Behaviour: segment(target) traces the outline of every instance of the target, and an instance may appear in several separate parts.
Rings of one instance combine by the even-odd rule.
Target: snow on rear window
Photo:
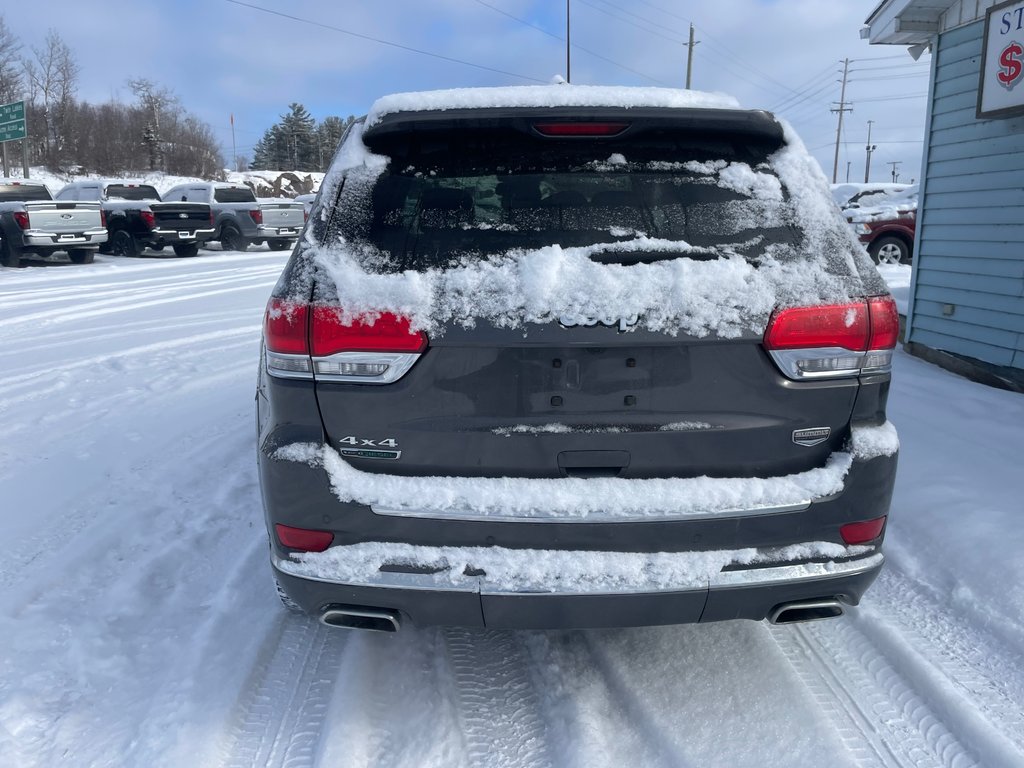
[[[485,258],[463,258],[442,266],[395,272],[381,269],[383,256],[370,247],[338,237],[325,243],[309,241],[326,300],[339,301],[344,320],[388,311],[409,316],[415,327],[439,334],[449,323],[470,327],[483,320],[505,328],[550,322],[566,315],[585,317],[640,317],[635,327],[658,332],[731,338],[762,332],[774,307],[840,302],[868,293],[885,293],[885,287],[832,202],[824,176],[791,128],[781,120],[786,144],[756,168],[744,163],[715,160],[684,164],[686,172],[720,188],[748,195],[757,205],[759,219],[799,232],[799,243],[760,243],[757,258],[746,258],[739,252],[752,243],[727,243],[711,250],[683,241],[649,237],[640,227],[621,226],[608,228],[629,239],[578,248],[555,244],[534,248],[516,248]],[[391,111],[567,102],[548,95],[569,85],[397,95],[378,101],[366,124]],[[324,181],[323,200],[335,199],[343,181],[346,194],[362,185],[369,191],[388,166],[389,158],[371,153],[361,141],[363,125],[355,125]],[[629,105],[693,106],[703,98],[660,89],[611,89]],[[665,252],[690,257],[615,263],[609,252]],[[499,233],[503,225],[464,222],[456,229]],[[758,219],[736,215],[735,227],[758,227]],[[700,106],[724,106],[720,96],[713,96]],[[618,165],[619,157],[603,156],[609,168]],[[648,90],[667,91],[652,102]]]

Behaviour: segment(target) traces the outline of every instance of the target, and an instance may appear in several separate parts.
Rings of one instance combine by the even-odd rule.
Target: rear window
[[[255,203],[256,199],[254,194],[250,188],[216,188],[214,191],[214,201],[221,203]]]
[[[43,186],[33,185],[0,185],[0,202],[37,201],[46,201],[53,200],[47,188]]]
[[[133,201],[152,200],[158,201],[161,199],[158,193],[154,187],[147,185],[125,185],[111,184],[106,187],[105,192],[106,199],[117,199]]]
[[[534,249],[557,243],[563,247],[588,246],[647,238],[685,242],[702,250],[688,253],[689,258],[713,258],[725,252],[738,252],[755,259],[771,243],[792,243],[797,235],[784,223],[782,186],[765,162],[772,147],[703,138],[693,143],[676,140],[551,142],[525,138],[473,142],[465,136],[412,141],[389,140],[388,146],[374,149],[392,158],[385,172],[371,179],[350,178],[343,189],[335,220],[341,235],[383,252],[389,266],[397,270],[442,267],[469,257],[485,257],[520,249]],[[620,250],[594,259],[630,263],[676,257],[671,251],[631,251],[627,257]]]

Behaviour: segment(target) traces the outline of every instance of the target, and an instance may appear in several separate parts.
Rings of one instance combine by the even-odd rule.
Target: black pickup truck
[[[177,256],[196,256],[199,246],[215,234],[210,204],[175,202],[162,202],[158,191],[150,185],[135,181],[106,179],[81,181],[68,184],[57,195],[58,201],[98,201],[105,216],[109,238],[106,248],[117,256],[139,256],[146,247],[159,250],[169,243]]]

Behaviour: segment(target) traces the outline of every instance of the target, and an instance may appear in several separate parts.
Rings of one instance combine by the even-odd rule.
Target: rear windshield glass
[[[252,203],[256,202],[255,196],[251,189],[245,188],[218,188],[214,190],[214,201],[222,203]]]
[[[160,197],[155,188],[148,185],[134,185],[132,186],[112,184],[107,186],[105,192],[107,199],[118,199],[134,201],[147,200],[155,200],[159,201]]]
[[[33,201],[46,201],[53,200],[46,187],[34,185],[0,185],[0,202]]]
[[[713,258],[729,250],[756,259],[770,243],[794,242],[795,232],[784,224],[782,187],[766,163],[767,149],[725,141],[686,145],[675,142],[567,142],[472,146],[454,146],[443,140],[404,148],[396,143],[384,149],[391,159],[385,172],[369,180],[350,178],[342,192],[335,220],[345,240],[365,243],[382,252],[389,266],[398,270],[441,267],[469,256],[485,257],[518,249],[534,249],[557,243],[565,248],[648,238],[686,242]],[[594,259],[631,263],[675,257],[671,252],[646,253],[631,251],[628,257],[611,249],[605,258],[596,253]],[[749,183],[722,183],[723,170],[739,163]],[[700,251],[687,256],[701,258]]]

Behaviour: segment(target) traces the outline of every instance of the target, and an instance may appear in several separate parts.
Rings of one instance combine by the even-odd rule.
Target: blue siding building
[[[1024,109],[1008,108],[995,118],[977,116],[982,110],[978,92],[983,62],[987,10],[996,6],[996,20],[1005,9],[1015,13],[1021,2],[997,3],[984,0],[885,0],[874,10],[861,34],[873,44],[901,44],[918,54],[927,46],[932,50],[927,122],[921,173],[921,190],[905,340],[908,351],[947,366],[1018,387],[1024,380]],[[1003,83],[1005,93],[995,91],[998,98],[1017,98]],[[1024,82],[1018,90],[1024,104]]]

